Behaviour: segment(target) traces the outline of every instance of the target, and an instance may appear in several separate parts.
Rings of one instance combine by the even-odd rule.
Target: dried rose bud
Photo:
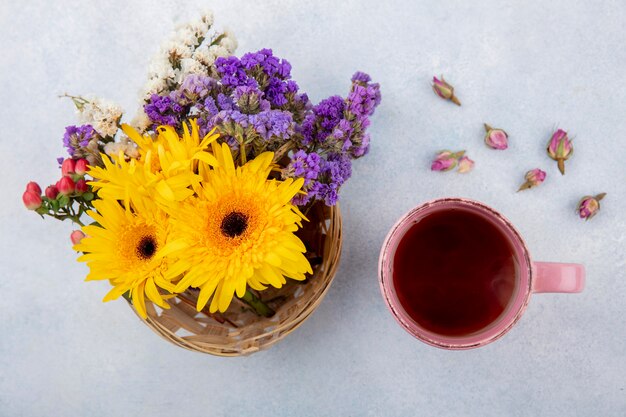
[[[525,182],[519,187],[518,192],[524,190],[540,185],[544,181],[546,177],[546,172],[538,168],[526,172],[525,177]]]
[[[55,199],[57,196],[59,192],[59,191],[55,185],[51,185],[47,187],[45,191],[45,196],[50,199]]]
[[[465,151],[461,151],[453,153],[451,151],[445,150],[440,152],[439,152],[435,159],[431,162],[431,170],[436,171],[449,171],[453,169],[458,165],[459,159],[464,155]]]
[[[88,186],[84,178],[82,178],[75,182],[75,189],[76,193],[82,194],[88,191]]]
[[[466,173],[472,170],[474,166],[475,162],[466,156],[464,156],[459,160],[458,165],[458,172],[461,173]]]
[[[24,192],[22,197],[25,207],[30,210],[35,210],[41,207],[42,203],[41,195],[33,191],[28,190]]]
[[[578,205],[577,211],[579,215],[582,219],[588,220],[595,216],[600,209],[600,202],[606,195],[606,193],[602,193],[595,196],[586,196],[581,199]]]
[[[442,75],[440,80],[434,75],[432,87],[434,92],[440,97],[444,99],[449,100],[456,104],[460,106],[461,104],[457,97],[454,94],[454,88],[444,80]]]
[[[485,123],[484,125],[486,132],[484,142],[485,140],[486,145],[493,149],[500,150],[504,150],[508,148],[508,134],[504,130],[492,127]]]
[[[82,231],[78,230],[74,230],[70,235],[70,238],[73,245],[75,245],[79,244],[82,239],[86,237],[86,236]]]
[[[39,185],[35,182],[32,181],[27,184],[26,189],[28,191],[32,191],[37,194],[40,195],[41,195],[42,191]]]
[[[64,195],[68,195],[74,192],[75,188],[75,184],[73,180],[68,176],[65,176],[59,180],[56,185],[56,187],[61,194]]]
[[[63,176],[66,176],[75,172],[75,162],[74,160],[70,158],[66,158],[63,162],[61,166]]]
[[[573,153],[573,148],[572,141],[568,137],[567,132],[559,128],[552,136],[547,147],[547,153],[552,159],[557,161],[558,167],[561,173],[564,175],[565,171],[564,161],[568,159]]]
[[[88,161],[83,158],[76,161],[74,170],[76,174],[83,175],[88,171]]]

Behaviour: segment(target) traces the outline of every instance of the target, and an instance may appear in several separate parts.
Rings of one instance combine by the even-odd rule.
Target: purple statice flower
[[[234,87],[246,85],[256,85],[256,80],[255,80],[247,76],[241,61],[237,57],[231,56],[229,57],[218,57],[215,62],[215,67],[221,78],[220,79],[222,85],[229,87]]]
[[[241,99],[252,95],[257,96],[263,95],[262,94],[258,88],[249,86],[237,86],[233,92],[233,97],[234,101],[237,101]]]
[[[327,138],[333,131],[342,119],[345,107],[345,101],[339,96],[332,96],[323,100],[312,109],[312,114],[308,114],[299,130],[303,137],[303,144],[307,145],[313,143],[323,144]]]
[[[332,206],[336,204],[338,200],[338,192],[340,188],[350,177],[352,172],[351,167],[351,160],[350,156],[342,153],[338,153],[329,155],[324,165],[320,174],[322,186],[317,187],[316,194],[316,198],[324,201],[327,206]]]
[[[346,120],[350,121],[351,128],[350,137],[350,144],[344,143],[343,150],[348,152],[352,158],[358,158],[366,154],[369,150],[370,138],[366,131],[370,124],[369,118],[374,112],[381,100],[380,88],[378,84],[374,83],[369,83],[370,77],[366,74],[358,72],[353,76],[353,82],[351,90],[346,100],[346,109],[345,114]]]
[[[292,202],[297,205],[304,205],[311,201],[316,199],[319,183],[316,181],[321,171],[324,160],[317,153],[313,152],[308,153],[302,149],[292,154],[290,162],[283,171],[283,178],[304,178],[303,191],[307,194],[298,194],[294,197]]]
[[[287,105],[288,101],[285,95],[288,91],[288,88],[286,83],[280,79],[273,77],[269,79],[267,88],[266,88],[265,92],[268,99],[273,106],[280,107]]]
[[[296,132],[302,137],[301,141],[302,145],[306,146],[310,146],[313,142],[315,133],[315,115],[312,113],[308,113],[301,124],[296,126]]]
[[[81,154],[80,149],[85,148],[89,145],[90,140],[96,136],[96,133],[94,129],[91,125],[87,124],[88,125],[74,126],[74,125],[66,127],[63,139],[63,143],[71,157],[75,156],[77,154]]]
[[[294,134],[294,123],[290,112],[278,110],[269,110],[258,114],[249,116],[249,120],[255,130],[264,140],[268,141],[272,139],[278,139],[287,140]]]
[[[304,205],[314,200],[322,201],[329,206],[335,205],[338,200],[338,194],[340,187],[351,177],[351,160],[350,156],[344,153],[333,153],[328,155],[327,159],[321,158],[316,152],[307,153],[301,149],[293,155],[290,163],[283,172],[283,177],[304,177],[305,181],[303,189],[307,194],[294,196],[293,203],[297,205]]]
[[[286,92],[289,93],[297,93],[299,89],[299,88],[298,84],[294,81],[292,80],[288,80],[285,84]],[[302,94],[305,96],[306,96],[306,94]]]
[[[220,110],[233,110],[235,106],[235,104],[230,96],[227,95],[222,93],[219,93],[217,97],[217,105]]]
[[[270,49],[261,49],[261,50],[243,55],[241,59],[241,63],[246,70],[249,71],[259,69],[267,75],[271,77],[276,77],[285,80],[290,79],[291,65],[288,61],[273,56],[273,51]]]
[[[368,74],[358,71],[353,74],[353,75],[351,79],[352,82],[364,83],[365,84],[369,83],[371,81],[371,77]]]
[[[199,129],[199,133],[201,137],[203,137],[209,133],[215,126],[212,122],[213,117],[209,117],[204,115],[197,118],[197,124]]]
[[[361,138],[360,144],[356,145],[358,146],[353,147],[352,153],[355,159],[363,156],[367,154],[369,152],[370,136],[370,135],[366,133]]]
[[[271,109],[271,105],[269,101],[263,99],[264,93],[256,87],[246,86],[238,86],[233,93],[233,99],[240,111],[247,114],[255,114],[261,111],[268,111]]]
[[[58,162],[60,168],[65,158],[63,157],[59,157],[57,158],[56,159],[57,163]]]
[[[220,111],[217,104],[215,99],[210,96],[206,98],[202,102],[195,104],[198,110],[211,117],[216,115]]]
[[[183,106],[191,105],[192,106],[203,101],[207,97],[218,87],[217,81],[210,77],[199,74],[191,74],[186,76],[176,93],[176,101]]]
[[[299,88],[297,83],[292,80],[288,80],[285,84],[286,91],[284,94],[288,103],[282,108],[293,113],[294,120],[296,120],[300,122],[304,120],[306,112],[311,110],[312,106],[306,93],[298,93]]]
[[[352,136],[353,128],[350,122],[345,119],[341,119],[336,125],[327,141],[337,143],[334,147],[335,149],[343,151],[348,151],[352,145],[352,141],[350,139]],[[327,143],[327,147],[333,147],[331,143]]]
[[[246,70],[251,70],[258,66],[262,68],[268,75],[272,75],[275,71],[280,62],[278,58],[274,57],[271,49],[264,48],[256,52],[252,52],[244,54],[241,59],[242,64]]]
[[[295,94],[298,89],[297,83],[289,80],[291,76],[291,65],[288,61],[274,57],[271,49],[263,49],[259,51],[245,54],[241,59],[241,64],[245,69],[248,76],[254,78],[259,85],[260,83],[266,98],[273,107],[284,107],[290,102],[285,94],[289,93]]]
[[[351,158],[347,155],[340,153],[330,154],[328,157],[322,173],[328,175],[331,183],[335,183],[339,186],[343,185],[351,176],[352,172],[352,165]]]
[[[163,96],[153,94],[144,106],[144,110],[149,119],[153,122],[154,125],[160,125],[179,126],[186,115],[188,110],[169,95]]]
[[[303,150],[299,150],[291,156],[290,162],[283,172],[283,178],[297,178],[301,177],[305,179],[304,185],[305,187],[310,184],[313,180],[317,179],[322,167],[322,158],[315,152],[308,153]]]
[[[227,136],[226,138],[225,136],[225,141],[230,148],[234,151],[239,150],[239,147],[240,145],[236,138],[235,138],[231,136]]]
[[[332,96],[321,101],[318,105],[313,108],[313,112],[317,117],[319,121],[319,125],[323,131],[331,132],[343,117],[343,112],[345,108],[344,100],[339,96]]]
[[[248,116],[236,110],[222,110],[213,118],[212,123],[215,125],[225,124],[231,122],[239,125],[245,129],[248,125]]]
[[[357,118],[372,115],[380,102],[381,98],[380,92],[378,84],[371,84],[364,86],[356,82],[352,85],[352,89],[347,99],[347,108],[350,113],[354,114]]]

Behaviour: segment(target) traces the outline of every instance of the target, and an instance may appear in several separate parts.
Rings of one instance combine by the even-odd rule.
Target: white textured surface
[[[196,2],[182,10],[183,1],[120,1],[95,2],[2,0],[0,7],[0,135],[2,204],[0,208],[0,416],[171,416],[175,415],[394,416],[427,415],[499,416],[622,416],[626,414],[626,215],[626,163],[625,159],[626,5],[618,1],[482,1],[480,8],[463,1],[330,1]],[[225,359],[188,352],[165,343],[137,320],[123,301],[101,304],[107,283],[82,283],[85,267],[76,263],[68,241],[70,225],[41,220],[21,207],[20,196],[28,179],[45,183],[58,173],[53,157],[60,156],[63,127],[74,122],[71,103],[55,98],[60,92],[92,93],[113,99],[132,111],[150,58],[173,25],[190,17],[202,7],[214,7],[218,23],[234,29],[242,52],[268,46],[293,63],[293,76],[315,101],[334,93],[345,94],[353,70],[362,69],[382,84],[383,102],[373,120],[371,155],[355,164],[354,176],[343,191],[345,243],[342,264],[332,288],[316,313],[299,329],[271,350],[247,358]],[[535,259],[585,263],[588,288],[580,295],[535,295],[523,319],[504,339],[476,351],[446,352],[419,343],[397,326],[380,298],[376,276],[377,253],[387,230],[403,212],[425,200],[442,196],[463,196],[485,201],[509,217],[523,234]],[[476,163],[475,171],[467,175],[431,173],[427,168],[432,154],[441,148],[465,148]],[[543,148],[556,124],[574,134],[576,152],[562,178]],[[586,224],[573,213],[580,196],[607,191],[601,214]],[[429,88],[429,77],[441,73],[456,85],[463,108],[437,99]],[[505,128],[510,134],[510,150],[493,152],[482,144],[482,122]],[[514,194],[526,171],[537,166],[547,171],[549,177],[541,188]]]

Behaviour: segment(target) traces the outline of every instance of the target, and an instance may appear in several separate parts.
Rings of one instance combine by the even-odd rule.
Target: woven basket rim
[[[143,322],[162,338],[176,345],[189,350],[220,356],[242,356],[266,349],[281,340],[301,325],[317,308],[326,294],[334,278],[340,260],[342,248],[342,220],[339,204],[328,208],[328,219],[319,222],[317,229],[324,238],[322,263],[315,267],[313,275],[304,283],[294,287],[293,294],[301,289],[302,295],[289,300],[277,310],[276,316],[270,319],[256,318],[256,321],[237,330],[217,322],[206,323],[209,318],[205,315],[192,310],[183,303],[177,303],[178,297],[170,300],[171,309],[162,310],[146,299],[146,308],[148,316]],[[189,329],[208,328],[226,333],[216,336],[209,334],[194,334]],[[129,301],[132,311],[138,313]],[[174,317],[172,309],[176,310]]]

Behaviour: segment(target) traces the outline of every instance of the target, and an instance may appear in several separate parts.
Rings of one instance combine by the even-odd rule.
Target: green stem
[[[283,156],[289,152],[294,145],[293,141],[289,141],[282,145],[275,151],[273,161],[274,163],[278,163]]]
[[[212,40],[209,46],[213,46],[219,44],[221,40],[225,37],[225,33],[223,33],[213,39]]]
[[[265,317],[272,317],[276,312],[272,309],[248,289],[246,291],[243,297],[240,297],[240,299],[253,309],[258,315]]]
[[[246,164],[247,160],[247,158],[245,146],[245,142],[242,140],[240,143],[240,150],[241,164],[242,166]]]
[[[73,216],[69,214],[61,214],[61,215],[54,213],[43,213],[58,220],[63,221],[67,219],[69,219],[82,227],[86,225],[83,224],[78,217],[79,216]]]

